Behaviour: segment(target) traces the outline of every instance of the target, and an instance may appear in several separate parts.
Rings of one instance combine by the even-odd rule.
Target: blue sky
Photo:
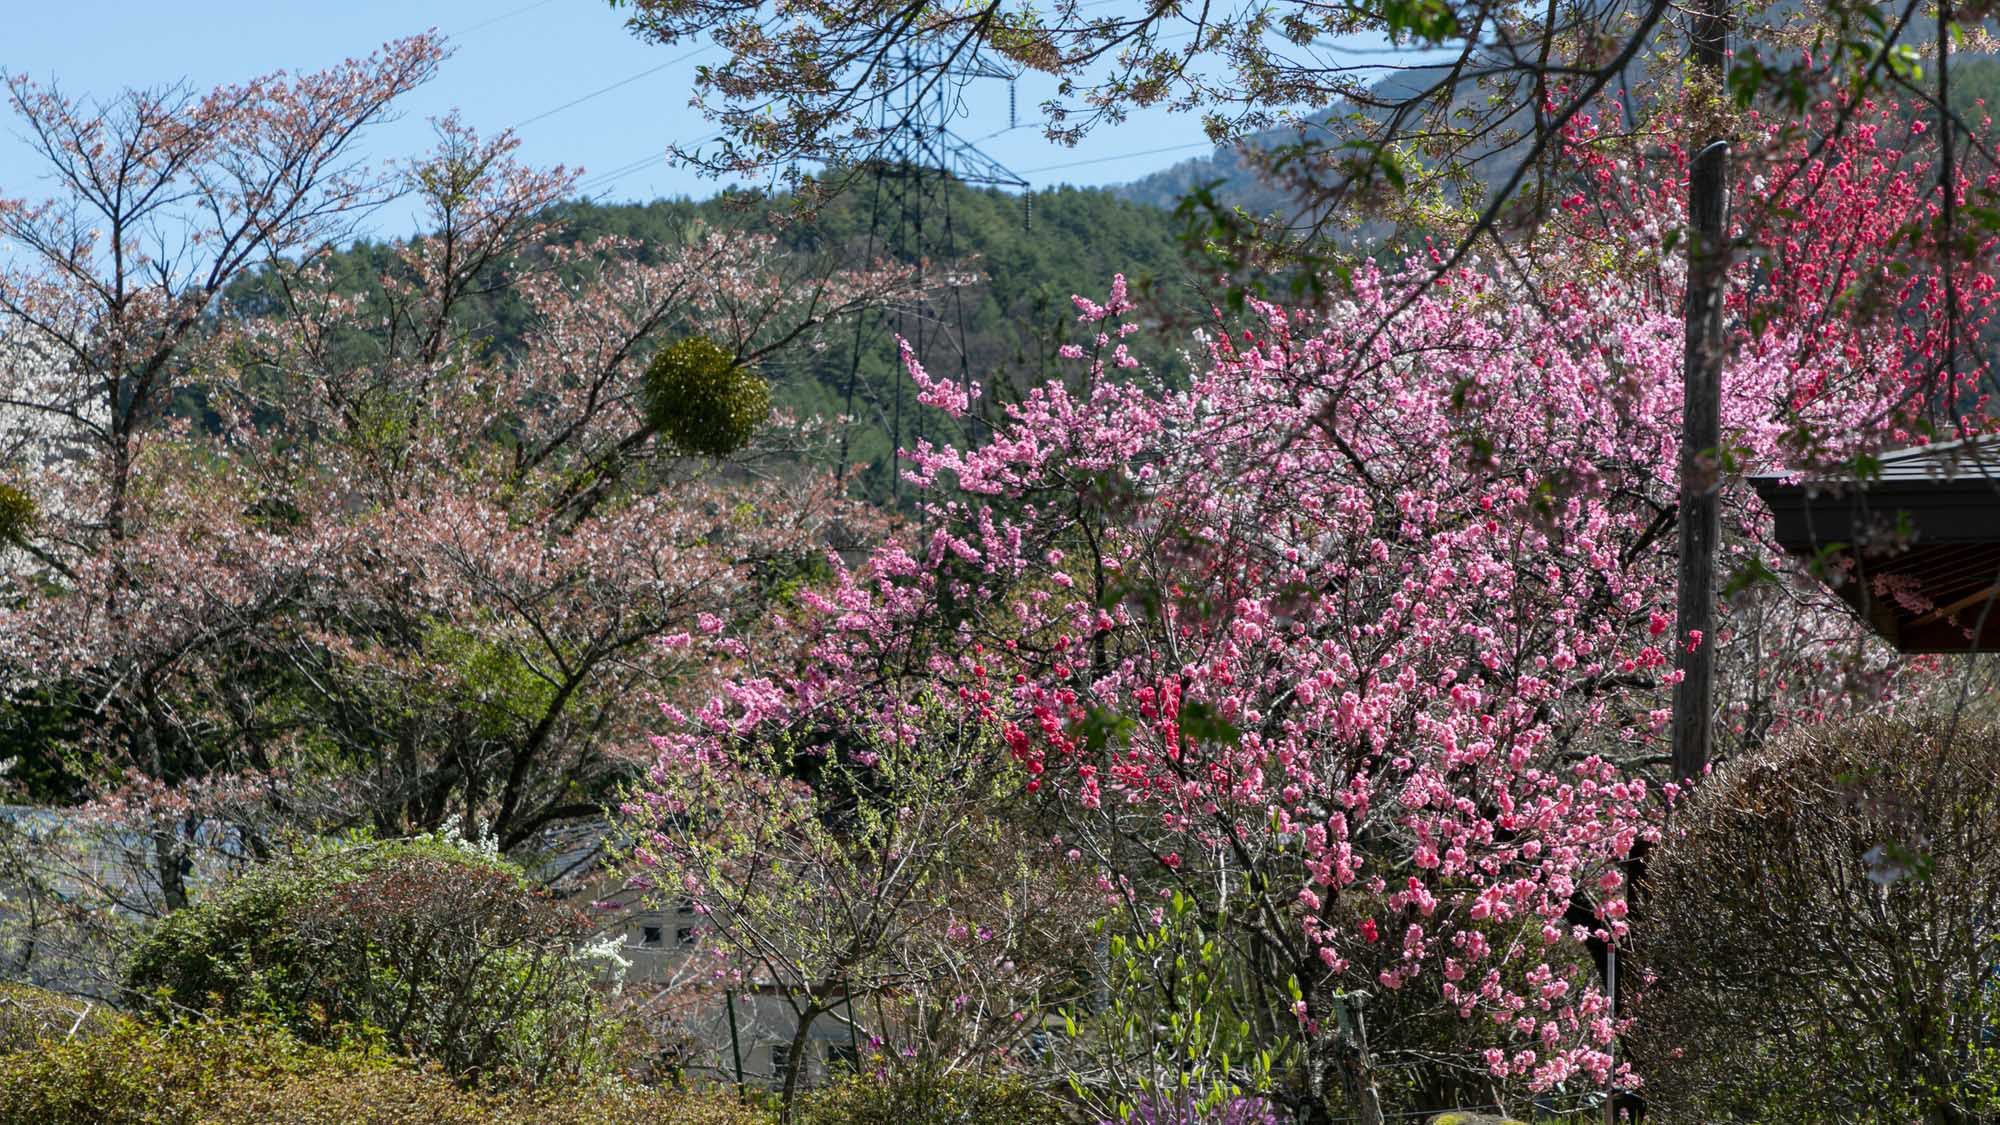
[[[436,28],[455,49],[434,81],[405,100],[402,119],[375,131],[367,149],[383,158],[420,151],[429,143],[428,119],[456,108],[481,133],[518,126],[523,158],[538,165],[564,164],[586,168],[583,185],[593,196],[617,200],[712,194],[716,184],[665,162],[666,146],[712,136],[714,128],[687,105],[695,66],[722,58],[697,44],[668,48],[640,43],[624,29],[622,16],[600,0],[189,0],[177,4],[103,0],[93,4],[11,4],[0,41],[0,68],[44,80],[54,78],[70,93],[108,95],[123,87],[186,80],[202,88],[278,69],[309,70],[369,51],[387,39]],[[1206,150],[1195,118],[1143,114],[1073,150],[1049,144],[1031,124],[1048,83],[1030,78],[1017,90],[1021,128],[1009,130],[1006,82],[983,82],[967,92],[967,116],[953,128],[1039,188],[1065,182],[1086,185],[1128,181]],[[0,195],[38,196],[18,138],[18,126],[9,121],[0,128]],[[392,211],[380,223],[393,228],[398,218]]]

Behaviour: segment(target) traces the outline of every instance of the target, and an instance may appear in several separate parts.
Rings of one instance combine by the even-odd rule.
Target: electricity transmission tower
[[[975,53],[953,58],[942,44],[912,43],[902,50],[887,82],[891,95],[876,102],[878,146],[862,168],[871,185],[867,260],[885,257],[916,266],[922,294],[914,304],[875,318],[857,318],[845,390],[845,415],[855,419],[864,343],[880,342],[893,354],[899,337],[927,369],[943,375],[955,364],[962,384],[971,385],[962,279],[948,278],[934,296],[925,290],[938,266],[951,271],[960,257],[959,232],[952,210],[953,189],[959,186],[997,187],[1022,192],[1023,222],[1031,227],[1033,199],[1028,182],[951,130],[951,123],[969,114],[968,97],[980,82],[1007,82],[1008,129],[1019,127],[1014,82],[1019,73]],[[927,436],[921,413],[905,409],[908,379],[902,377],[898,360],[886,402],[872,392],[865,404],[890,440],[890,495],[900,502],[901,454],[908,439],[921,440]],[[991,387],[976,400],[964,436],[975,443],[990,424]],[[848,460],[843,437],[841,464]]]

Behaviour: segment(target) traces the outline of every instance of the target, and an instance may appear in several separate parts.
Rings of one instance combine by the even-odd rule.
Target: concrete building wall
[[[739,1079],[748,1086],[781,1089],[787,1065],[801,1067],[800,1083],[812,1087],[856,1066],[869,1050],[867,1026],[851,1027],[844,1011],[820,1016],[809,1030],[800,1058],[789,1056],[799,1018],[784,994],[767,981],[750,980],[726,988],[714,950],[704,946],[702,919],[687,904],[651,904],[623,892],[600,903],[610,916],[603,932],[618,939],[619,953],[628,964],[619,987],[634,1006],[645,1012],[662,1039],[686,1043],[688,1052],[674,1063],[695,1080],[734,1083]]]

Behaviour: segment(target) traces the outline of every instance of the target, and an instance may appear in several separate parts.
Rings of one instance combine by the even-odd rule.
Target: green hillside
[[[874,499],[889,496],[888,458],[897,432],[906,448],[941,418],[921,418],[895,359],[895,334],[911,339],[934,374],[975,377],[996,404],[1014,400],[1022,388],[1059,372],[1055,354],[1075,324],[1072,294],[1104,295],[1115,273],[1123,272],[1150,312],[1181,313],[1194,306],[1176,219],[1165,211],[1121,198],[1110,190],[1064,188],[1024,198],[997,190],[926,181],[920,195],[895,176],[864,176],[818,208],[810,222],[794,221],[792,199],[727,197],[614,205],[578,202],[563,207],[564,238],[582,240],[615,233],[641,243],[641,255],[678,244],[695,224],[774,232],[792,249],[851,266],[884,256],[928,260],[934,269],[953,259],[970,263],[978,281],[935,299],[923,315],[875,315],[831,329],[818,349],[795,348],[767,370],[778,406],[829,417],[849,413],[859,421],[849,456],[871,464],[861,487]],[[521,308],[501,291],[475,303],[468,320],[504,349],[521,331]],[[360,243],[335,256],[330,266],[364,290],[374,285],[388,252],[381,244]],[[1135,338],[1134,345],[1147,360],[1170,368],[1179,361],[1178,342],[1153,333]],[[250,282],[231,293],[236,307],[252,315],[276,309]]]
[[[1161,311],[1185,306],[1190,288],[1175,219],[1167,212],[1120,198],[1111,191],[1067,188],[1036,195],[1029,204],[1013,193],[932,182],[919,195],[901,180],[863,178],[820,208],[811,223],[790,223],[790,200],[662,201],[644,205],[575,205],[569,217],[579,234],[617,233],[651,244],[666,244],[693,218],[721,226],[774,231],[796,249],[856,263],[899,250],[906,261],[920,255],[936,267],[953,258],[970,262],[980,281],[934,300],[927,316],[879,315],[831,333],[824,349],[793,351],[779,370],[770,370],[779,405],[828,416],[848,413],[850,381],[858,429],[850,455],[873,465],[866,489],[878,497],[888,492],[887,462],[893,434],[900,431],[905,447],[938,418],[919,419],[895,359],[894,336],[909,338],[934,374],[976,378],[994,402],[1012,401],[1023,387],[1057,373],[1055,353],[1074,323],[1073,294],[1102,295],[1119,271]],[[1155,363],[1172,363],[1176,353],[1155,337],[1144,352]]]

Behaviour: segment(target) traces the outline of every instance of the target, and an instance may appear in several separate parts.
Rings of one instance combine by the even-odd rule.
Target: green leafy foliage
[[[1185,1105],[1198,1114],[1215,1112],[1237,1100],[1270,1090],[1274,1067],[1282,1065],[1290,1050],[1289,1041],[1261,1036],[1247,1016],[1248,995],[1219,928],[1203,921],[1190,898],[1177,890],[1167,904],[1156,927],[1128,935],[1113,932],[1108,939],[1108,1005],[1094,1013],[1065,1012],[1065,1031],[1091,1065],[1069,1079],[1074,1095],[1113,1120],[1125,1120],[1146,1104]]]
[[[1440,0],[1374,0],[1363,9],[1381,21],[1392,42],[1400,45],[1409,44],[1433,46],[1457,34],[1459,30],[1457,15],[1450,5]]]
[[[161,1027],[128,1018],[88,1038],[49,1039],[0,1055],[0,1125],[450,1125],[768,1125],[769,1116],[726,1095],[672,1093],[604,1083],[496,1093],[465,1090],[435,1069],[416,1068],[359,1045],[320,1047],[303,1042],[280,1026],[259,1020],[185,1020]]]
[[[609,1041],[589,972],[574,950],[588,926],[579,914],[529,887],[521,873],[499,859],[434,838],[409,842],[349,845],[256,866],[155,927],[134,953],[126,979],[131,992],[171,1011],[199,1010],[269,1019],[311,1044],[372,1043],[394,1054],[434,1061],[456,1079],[487,1085],[529,1085],[586,1077],[605,1068]]]
[[[62,683],[18,691],[0,702],[0,754],[6,780],[14,790],[14,799],[37,805],[68,805],[84,800],[93,771],[86,752],[77,746],[78,736],[90,715],[89,705],[72,686]]]
[[[557,702],[558,686],[530,663],[517,649],[440,619],[431,623],[425,633],[423,648],[426,656],[448,672],[456,702],[475,723],[479,735],[499,740],[545,716]]]
[[[25,1049],[46,1041],[63,1041],[103,1034],[117,1029],[125,1018],[101,1002],[67,995],[25,984],[7,982],[0,984],[0,1051]]]
[[[720,458],[729,456],[745,447],[771,410],[770,385],[717,343],[702,337],[688,337],[659,351],[646,371],[644,391],[648,421],[683,452]]]

